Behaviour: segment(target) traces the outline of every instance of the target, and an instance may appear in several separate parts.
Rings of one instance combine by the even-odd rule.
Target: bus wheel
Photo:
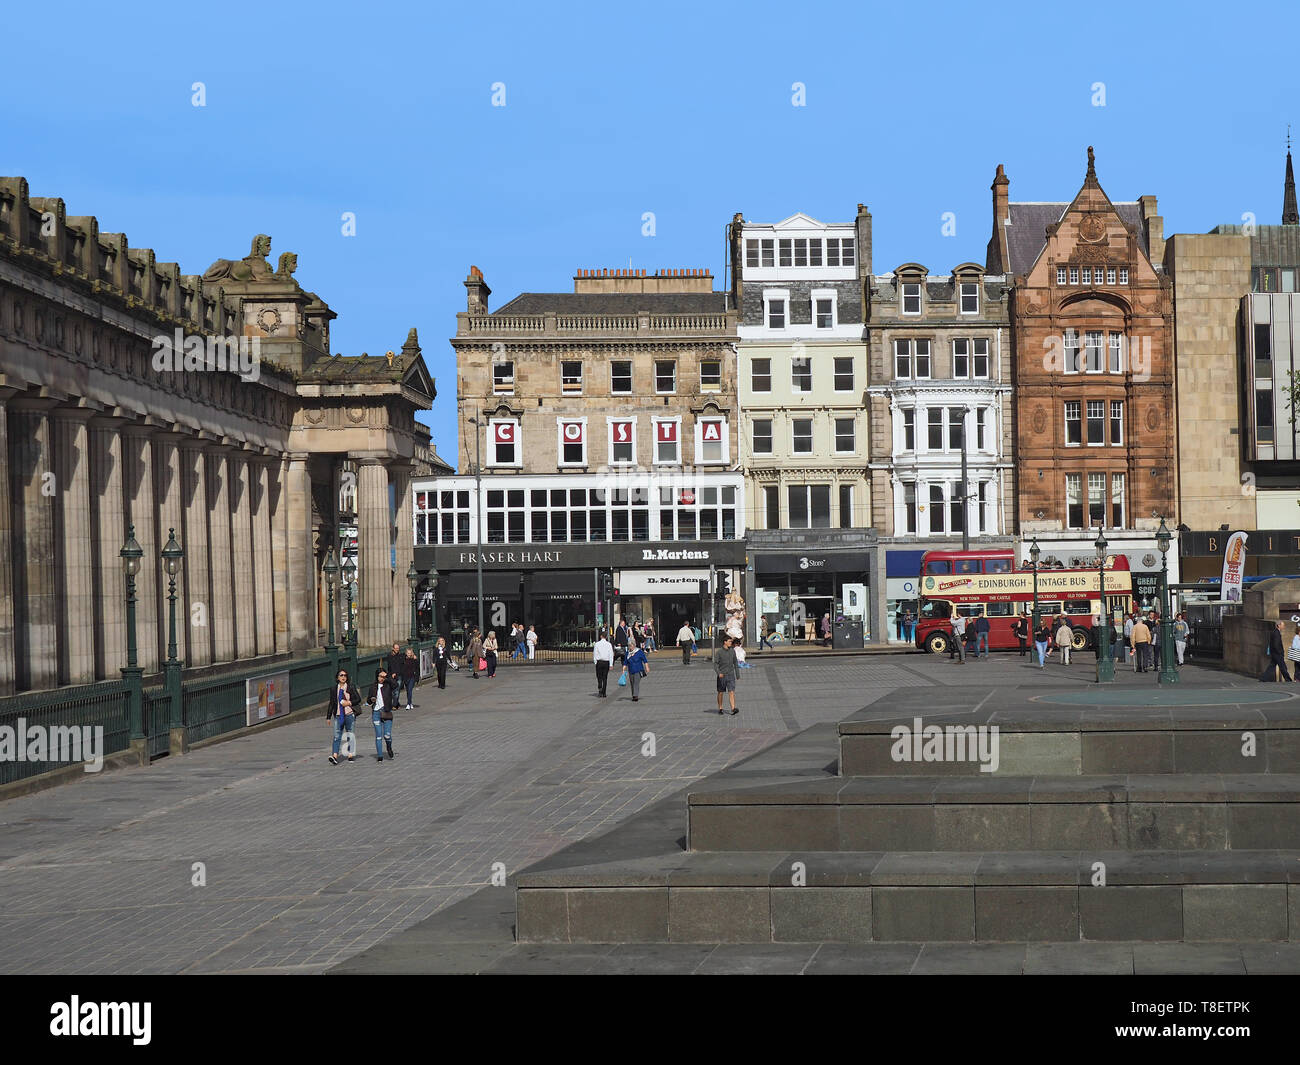
[[[926,639],[925,644],[926,650],[932,654],[943,654],[949,650],[949,638],[943,632],[934,632]]]
[[[1077,652],[1082,652],[1087,650],[1091,643],[1088,630],[1081,628],[1075,628],[1072,633],[1071,640],[1072,649]]]

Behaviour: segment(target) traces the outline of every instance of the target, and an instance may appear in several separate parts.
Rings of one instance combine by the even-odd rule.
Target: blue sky
[[[454,462],[456,437],[453,335],[470,263],[484,270],[496,308],[521,291],[569,291],[577,267],[724,267],[724,226],[736,210],[755,221],[775,221],[801,210],[824,221],[850,221],[860,201],[873,211],[875,272],[917,260],[938,274],[965,260],[982,261],[990,227],[990,185],[997,163],[1006,164],[1012,200],[1069,199],[1083,179],[1087,144],[1095,145],[1100,183],[1116,201],[1155,193],[1168,233],[1203,231],[1253,211],[1261,224],[1280,221],[1286,123],[1300,120],[1290,4],[1167,4],[1164,10],[1128,5],[777,3],[345,4],[49,4],[5,20],[0,172],[28,177],[33,195],[62,196],[68,207],[197,274],[218,257],[242,258],[254,233],[271,233],[274,253],[297,252],[299,281],[334,307],[333,349],[348,354],[397,349],[414,324],[441,394],[426,419],[440,452]],[[342,212],[356,212],[356,237],[342,236]],[[191,106],[193,82],[206,84],[206,107]],[[956,214],[956,236],[940,235],[944,212]],[[792,106],[793,83],[805,85],[806,106]],[[655,236],[641,235],[645,211],[655,213]],[[491,106],[496,82],[505,84],[505,107]],[[1105,106],[1094,106],[1094,83],[1104,83]]]

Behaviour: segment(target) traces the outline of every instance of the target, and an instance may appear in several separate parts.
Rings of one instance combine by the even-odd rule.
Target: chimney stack
[[[485,315],[489,313],[489,298],[491,291],[487,285],[480,269],[476,266],[471,266],[469,275],[464,282],[467,292],[467,310],[470,315]]]

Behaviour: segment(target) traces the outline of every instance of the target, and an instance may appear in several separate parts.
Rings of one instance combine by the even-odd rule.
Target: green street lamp
[[[1169,595],[1166,556],[1171,543],[1171,534],[1162,515],[1156,537],[1157,545],[1161,550],[1160,616],[1160,670],[1158,680],[1159,684],[1175,684],[1179,682],[1179,677],[1175,663],[1175,653],[1172,622],[1170,616]]]
[[[328,637],[327,650],[332,652],[336,649],[335,638],[335,620],[334,597],[335,582],[340,568],[336,559],[333,545],[331,544],[328,549],[323,569],[326,579],[327,590],[328,628]]]
[[[411,611],[411,620],[410,641],[414,643],[418,641],[417,589],[420,582],[420,576],[413,560],[408,569],[406,577],[410,589]]]
[[[1104,536],[1104,529],[1100,526],[1095,544],[1099,575],[1100,601],[1100,610],[1098,632],[1094,635],[1098,642],[1097,667],[1097,683],[1113,683],[1115,678],[1115,664],[1113,659],[1110,636],[1111,632],[1111,622],[1109,605],[1106,593],[1106,582],[1105,563],[1107,556],[1108,544]]]
[[[145,735],[143,718],[142,671],[137,660],[136,625],[136,577],[140,569],[143,552],[134,535],[134,524],[128,527],[127,541],[118,554],[122,558],[126,582],[127,632],[127,665],[120,670],[128,689],[132,740],[141,740]]]
[[[356,645],[356,629],[353,617],[353,587],[356,575],[356,566],[352,557],[347,555],[342,567],[342,572],[346,593],[346,600],[347,608],[346,617],[348,630],[345,636],[345,644]]]
[[[1030,637],[1035,638],[1041,623],[1041,618],[1038,597],[1038,573],[1041,550],[1034,536],[1028,553],[1031,560],[1033,572],[1033,593],[1032,622],[1033,632]]]
[[[174,528],[169,528],[169,539],[161,553],[169,584],[168,589],[169,613],[169,640],[167,650],[167,664],[177,664],[176,601],[175,584],[183,556],[183,550],[175,539]]]

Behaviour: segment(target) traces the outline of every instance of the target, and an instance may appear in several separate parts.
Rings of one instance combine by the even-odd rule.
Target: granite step
[[[918,771],[937,776],[983,776],[985,765],[996,765],[996,773],[1016,775],[1179,774],[1183,773],[1300,774],[1300,711],[1287,702],[1261,707],[1199,707],[1087,709],[1041,706],[1000,709],[993,699],[970,709],[938,708],[934,711],[888,715],[873,707],[838,723],[839,773],[844,776],[915,775]],[[931,728],[944,730],[941,740]]]
[[[531,943],[1002,942],[1300,942],[1300,850],[1261,851],[867,852],[778,851],[708,854],[676,852],[598,865],[520,873],[517,882],[517,941]]]
[[[793,777],[757,783],[719,777],[687,796],[687,849],[696,852],[788,851],[803,847],[820,851],[1001,851],[1124,850],[1212,851],[1300,848],[1300,774],[1141,774],[1102,776],[1009,776],[1000,773],[971,777]]]

